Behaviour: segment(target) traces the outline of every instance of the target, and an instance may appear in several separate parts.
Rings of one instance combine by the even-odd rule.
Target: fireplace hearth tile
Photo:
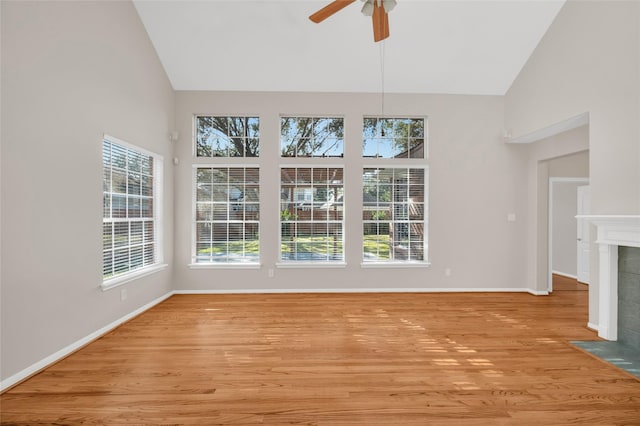
[[[631,347],[621,343],[613,341],[570,341],[571,344],[588,352],[599,358],[640,378],[640,350]]]

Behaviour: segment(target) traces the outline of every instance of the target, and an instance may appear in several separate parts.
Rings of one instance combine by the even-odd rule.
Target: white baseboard
[[[553,270],[552,273],[553,274],[569,278],[577,280],[579,278],[575,275]]]
[[[588,328],[594,331],[599,331],[599,326],[590,322],[588,322],[587,327]]]
[[[130,313],[73,343],[50,355],[0,382],[0,392],[5,390],[26,379],[76,351],[86,345],[97,339],[124,323],[165,300],[174,294],[170,292],[150,302]]]
[[[527,289],[524,291],[526,291],[531,294],[537,296],[545,296],[549,295],[549,291],[547,290],[539,290]]]
[[[548,294],[548,292],[537,292],[533,290],[525,288],[292,288],[290,289],[217,289],[195,290],[174,290],[174,294],[268,294],[331,293],[463,293],[498,292],[506,292],[510,293],[519,292],[525,292],[537,295]]]

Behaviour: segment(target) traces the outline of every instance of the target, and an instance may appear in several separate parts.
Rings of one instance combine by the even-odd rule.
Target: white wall
[[[524,256],[521,250],[524,233],[526,164],[518,148],[504,143],[501,133],[504,111],[501,97],[437,95],[387,95],[385,113],[393,115],[428,115],[430,165],[429,254],[431,265],[429,269],[402,268],[398,269],[362,269],[361,264],[361,173],[364,162],[361,156],[362,116],[380,113],[380,94],[321,94],[285,93],[177,92],[176,124],[181,136],[176,152],[181,164],[176,169],[175,283],[178,290],[368,289],[437,288],[451,289],[524,288],[525,278]],[[193,117],[194,113],[223,115],[258,114],[261,120],[261,175],[261,228],[262,268],[258,270],[189,270],[192,240],[192,207]],[[267,270],[274,267],[278,257],[279,143],[279,114],[336,114],[345,116],[346,206],[346,269],[276,269],[274,278],[267,278]],[[516,223],[507,221],[507,213],[516,213]],[[445,277],[445,268],[451,268],[451,277]]]
[[[527,134],[586,112],[589,113],[590,177],[592,200],[592,214],[640,214],[640,102],[640,1],[582,1],[570,0],[564,6],[505,96],[505,125],[516,137]],[[592,251],[589,322],[597,326],[598,311],[597,251]],[[533,255],[540,247],[540,240],[530,239],[538,248],[529,247]],[[529,235],[537,233],[539,224],[530,224]],[[529,186],[530,194],[536,194],[536,188]]]
[[[562,9],[506,95],[505,102],[506,127],[510,129],[515,137],[521,136],[583,113],[589,112],[590,165],[593,214],[640,214],[640,127],[638,123],[640,102],[640,1],[581,1],[569,0]]]
[[[164,190],[165,238],[165,260],[172,264],[173,178],[171,162],[172,148],[166,134],[173,128],[174,94],[135,10],[130,2],[2,2],[2,92],[1,105],[2,123],[2,218],[1,376],[3,380],[172,290],[172,268],[126,285],[129,299],[121,302],[119,290],[101,291],[102,245],[101,241],[102,189],[101,141],[104,132],[163,155],[167,160]]]
[[[549,165],[549,178],[589,178],[589,151],[584,150],[579,152],[571,154],[559,156],[555,156],[549,159],[545,160]],[[559,144],[567,142],[574,139],[576,143],[586,146],[588,143],[588,127],[584,127],[558,135],[553,140],[553,144]],[[537,155],[540,155],[540,150]]]

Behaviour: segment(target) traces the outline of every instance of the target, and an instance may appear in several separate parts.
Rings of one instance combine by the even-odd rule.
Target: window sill
[[[301,268],[305,269],[314,268],[346,268],[346,262],[304,262],[292,261],[290,262],[282,262],[276,263],[276,267],[286,269]]]
[[[428,268],[432,265],[428,262],[401,262],[396,261],[392,262],[365,262],[361,263],[361,267],[365,269],[370,268]]]
[[[262,265],[258,263],[192,263],[187,266],[191,269],[260,269]]]
[[[104,281],[101,286],[102,291],[106,291],[111,289],[125,284],[132,281],[155,273],[164,270],[168,268],[168,264],[155,264],[150,266],[142,268],[136,270],[108,280]]]

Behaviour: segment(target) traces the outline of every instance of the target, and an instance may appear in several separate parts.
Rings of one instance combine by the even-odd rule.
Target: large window
[[[159,198],[158,193],[162,170],[162,161],[161,157],[136,148],[114,138],[105,136],[103,143],[103,280],[105,285],[125,275],[161,262],[161,253],[158,236],[160,229],[158,218]]]
[[[382,160],[371,160],[373,164],[363,169],[362,179],[363,189],[362,219],[363,233],[363,262],[371,264],[406,263],[427,263],[427,217],[428,167],[425,163],[427,156],[424,118],[365,117],[363,121],[363,157]],[[383,160],[384,164],[375,163]]]
[[[195,167],[196,198],[195,203],[195,244],[194,263],[243,264],[259,264],[259,169],[255,167]]]
[[[342,166],[328,166],[325,158],[344,158],[344,119],[340,117],[317,117],[283,116],[280,121],[280,141],[281,157],[290,159],[292,165],[280,166],[280,261],[284,263],[297,264],[308,262],[328,264],[344,262],[344,182]]]
[[[427,262],[426,246],[427,239],[426,214],[427,209],[426,200],[427,177],[426,168],[384,167],[365,168],[363,172],[363,258],[365,262],[405,262],[410,261]]]
[[[194,184],[195,185],[192,264],[203,266],[209,265],[224,266],[244,266],[259,265],[260,260],[259,245],[259,215],[260,211],[259,196],[259,166],[247,164],[245,159],[259,157],[260,143],[260,125],[258,117],[242,116],[203,116],[195,116],[195,156],[210,158],[210,164],[195,164],[194,169]]]
[[[281,243],[280,248],[280,260],[284,262],[291,261],[323,262],[327,263],[344,261],[344,184],[342,167],[281,167],[280,218]]]
[[[197,157],[259,157],[259,119],[255,117],[207,116],[197,116],[195,124],[196,126],[196,145],[195,149]]]
[[[364,265],[428,265],[428,173],[426,123],[425,117],[363,117],[362,158],[350,161],[357,168],[354,182],[345,181],[349,166],[345,162],[345,118],[328,115],[318,116],[281,116],[279,146],[281,163],[276,165],[269,159],[260,159],[260,127],[258,117],[197,115],[194,122],[193,213],[192,267],[256,267],[261,264],[260,232],[279,237],[276,247],[261,246],[263,250],[277,249],[278,267],[305,267],[309,262],[315,266],[342,266],[345,262],[345,187],[362,188],[361,220],[352,224],[363,233],[362,257]],[[260,209],[266,207],[270,212],[276,203],[279,211],[279,225],[276,229],[260,227]],[[274,171],[279,174],[280,183],[277,194],[263,195],[265,206],[260,203],[260,184],[269,185]]]

